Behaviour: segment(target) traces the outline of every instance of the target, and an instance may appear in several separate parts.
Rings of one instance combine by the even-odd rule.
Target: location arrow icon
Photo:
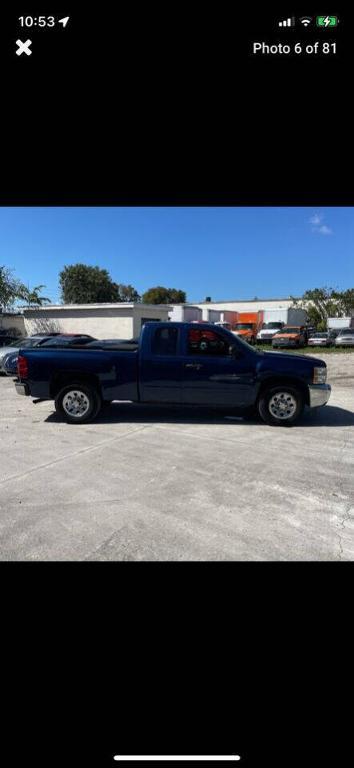
[[[63,26],[64,28],[67,24],[69,19],[69,15],[68,17],[65,17],[59,20],[58,19],[58,23],[61,23]]]

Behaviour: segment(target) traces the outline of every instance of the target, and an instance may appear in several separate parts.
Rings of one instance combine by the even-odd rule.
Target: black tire
[[[95,388],[89,385],[72,382],[72,384],[64,387],[57,395],[55,401],[55,407],[58,414],[68,423],[86,423],[93,420],[97,415],[101,408],[102,402],[100,395]],[[69,393],[74,393],[70,399]],[[75,413],[75,408],[78,411]]]
[[[274,426],[292,426],[299,420],[304,408],[304,399],[302,393],[295,386],[286,384],[271,387],[263,391],[260,396],[258,402],[258,411],[260,416],[265,423]],[[279,415],[276,415],[277,410]]]

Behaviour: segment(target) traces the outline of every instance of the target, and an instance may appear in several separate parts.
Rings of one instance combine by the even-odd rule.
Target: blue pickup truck
[[[95,341],[81,348],[65,349],[34,348],[20,350],[18,361],[18,379],[15,383],[17,393],[45,400],[54,400],[57,412],[69,423],[85,423],[95,418],[103,405],[115,401],[131,401],[135,403],[172,404],[230,408],[248,412],[258,412],[263,421],[272,425],[292,425],[297,421],[305,406],[311,407],[324,405],[329,399],[331,388],[326,382],[327,371],[325,362],[316,358],[288,353],[258,351],[226,329],[205,323],[149,322],[144,325],[139,339],[125,342]]]

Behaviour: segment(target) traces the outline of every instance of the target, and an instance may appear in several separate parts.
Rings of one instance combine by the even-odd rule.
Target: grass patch
[[[308,347],[309,346],[298,349],[289,347],[289,348],[274,349],[274,351],[282,352],[283,351],[287,353],[300,354],[316,355],[323,354],[333,354],[354,353],[354,346],[350,347],[326,347],[318,346]],[[264,344],[262,345],[255,345],[255,348],[261,351],[273,351],[273,348],[271,344]]]

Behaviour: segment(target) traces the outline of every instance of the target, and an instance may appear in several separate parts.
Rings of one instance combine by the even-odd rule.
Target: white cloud
[[[323,220],[323,215],[315,214],[314,215],[310,217],[309,222],[310,223],[313,225],[320,225],[322,220]]]
[[[312,232],[324,235],[329,235],[333,233],[333,231],[330,227],[323,223],[324,218],[324,214],[315,213],[309,218],[308,223],[312,225]]]

